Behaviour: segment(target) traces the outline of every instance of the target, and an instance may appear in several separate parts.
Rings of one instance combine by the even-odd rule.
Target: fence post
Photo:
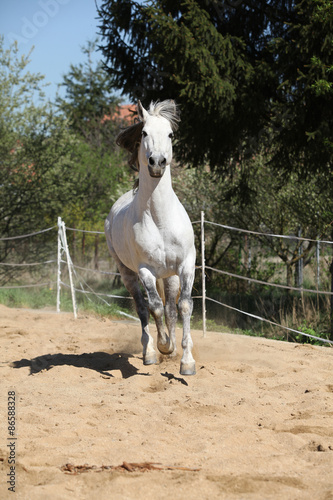
[[[61,217],[58,217],[58,242],[57,263],[57,299],[56,310],[58,314],[60,311],[60,306],[61,286],[61,260],[62,246],[61,237],[62,225],[61,227],[62,222]]]
[[[65,223],[62,221],[63,234],[64,242],[65,249],[68,267],[70,283],[72,299],[73,307],[74,318],[77,319],[77,310],[76,303],[75,292],[72,273],[72,268],[73,264],[70,256],[67,241],[66,230]]]
[[[298,251],[298,255],[299,259],[297,262],[296,267],[296,282],[295,286],[301,288],[303,287],[303,259],[301,256],[303,252],[303,244],[302,241],[299,245]],[[298,238],[301,238],[302,234],[302,230],[301,226],[299,226],[298,231]]]
[[[316,244],[316,258],[317,270],[316,274],[317,290],[319,290],[320,286],[320,241],[318,240]]]
[[[202,265],[202,306],[203,328],[203,335],[205,338],[206,334],[206,286],[205,281],[206,283],[205,276],[205,244],[204,221],[204,211],[201,211],[201,243]]]
[[[58,220],[59,228],[59,232],[61,243],[61,248],[58,247],[58,255],[59,263],[58,261],[59,268],[61,261],[61,253],[63,249],[66,253],[66,257],[69,275],[70,284],[72,299],[74,318],[77,319],[77,310],[74,285],[72,272],[72,268],[73,264],[70,256],[68,247],[67,240],[65,224],[59,217]],[[58,275],[59,291],[60,289],[60,283],[61,283],[59,275],[59,269],[58,271]],[[59,292],[59,312],[60,310],[60,290]]]

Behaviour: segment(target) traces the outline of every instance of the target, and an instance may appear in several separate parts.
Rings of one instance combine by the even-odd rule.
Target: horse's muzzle
[[[153,177],[158,178],[163,176],[166,166],[166,159],[164,156],[160,155],[159,156],[151,155],[148,160],[148,170],[151,177]]]
[[[165,166],[163,167],[151,167],[149,164],[148,166],[148,170],[151,177],[158,178],[162,177],[165,171]]]

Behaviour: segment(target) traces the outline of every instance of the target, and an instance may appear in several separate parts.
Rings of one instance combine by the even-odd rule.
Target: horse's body
[[[177,110],[173,100],[151,105],[148,113],[138,102],[138,112],[141,122],[121,132],[118,138],[118,143],[130,151],[139,171],[139,189],[135,192],[127,192],[113,206],[105,223],[105,232],[110,252],[116,261],[124,283],[133,297],[142,327],[143,360],[146,365],[157,362],[152,338],[149,332],[149,312],[154,316],[158,333],[157,346],[161,353],[174,355],[176,351],[175,331],[177,316],[176,300],[180,290],[178,306],[183,322],[183,356],[181,362],[180,374],[187,375],[195,373],[195,363],[191,352],[193,344],[190,333],[190,318],[193,307],[191,296],[195,267],[195,256],[194,235],[191,222],[184,208],[178,199],[172,188],[170,164],[172,159],[172,132],[178,120]],[[169,335],[165,333],[163,322],[164,308],[162,298],[156,289],[162,280],[164,288],[165,306],[165,320]],[[139,284],[139,278],[146,290],[148,299],[148,308]]]

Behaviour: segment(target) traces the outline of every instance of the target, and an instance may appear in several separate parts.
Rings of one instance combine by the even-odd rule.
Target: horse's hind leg
[[[194,277],[194,272],[181,276],[181,292],[178,304],[178,309],[183,321],[183,335],[182,342],[183,354],[180,366],[180,374],[185,375],[194,375],[196,372],[195,361],[192,355],[193,342],[191,337],[190,328],[190,320],[193,308],[193,302],[191,295]]]
[[[142,329],[142,334],[141,341],[143,348],[143,361],[145,365],[148,365],[157,363],[156,353],[153,344],[154,342],[152,337],[149,332],[149,311],[140,287],[137,274],[125,266],[120,260],[114,252],[112,252],[114,258],[116,262],[123,281],[125,286],[133,298],[135,303],[136,310],[140,320]]]

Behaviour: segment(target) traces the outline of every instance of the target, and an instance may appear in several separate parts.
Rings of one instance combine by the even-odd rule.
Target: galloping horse
[[[153,339],[149,332],[149,312],[153,316],[157,329],[157,347],[162,354],[175,356],[176,350],[175,332],[177,317],[177,297],[179,292],[178,309],[183,321],[182,356],[180,370],[181,375],[195,375],[195,362],[192,355],[193,344],[190,332],[190,319],[193,307],[191,296],[195,270],[195,252],[193,228],[187,213],[172,188],[171,171],[173,133],[177,127],[179,116],[176,104],[173,100],[151,103],[148,112],[139,101],[137,107],[139,122],[123,130],[117,138],[117,144],[131,152],[131,162],[139,172],[139,180],[138,189],[128,192],[119,198],[112,208],[105,222],[105,233],[110,252],[116,262],[124,284],[134,299],[136,310],[141,322],[142,329],[143,361],[146,366],[157,362]],[[147,305],[140,286],[139,279],[146,290],[148,301]],[[165,331],[163,323],[164,312],[168,335]],[[162,296],[165,301],[165,309],[163,303]]]

